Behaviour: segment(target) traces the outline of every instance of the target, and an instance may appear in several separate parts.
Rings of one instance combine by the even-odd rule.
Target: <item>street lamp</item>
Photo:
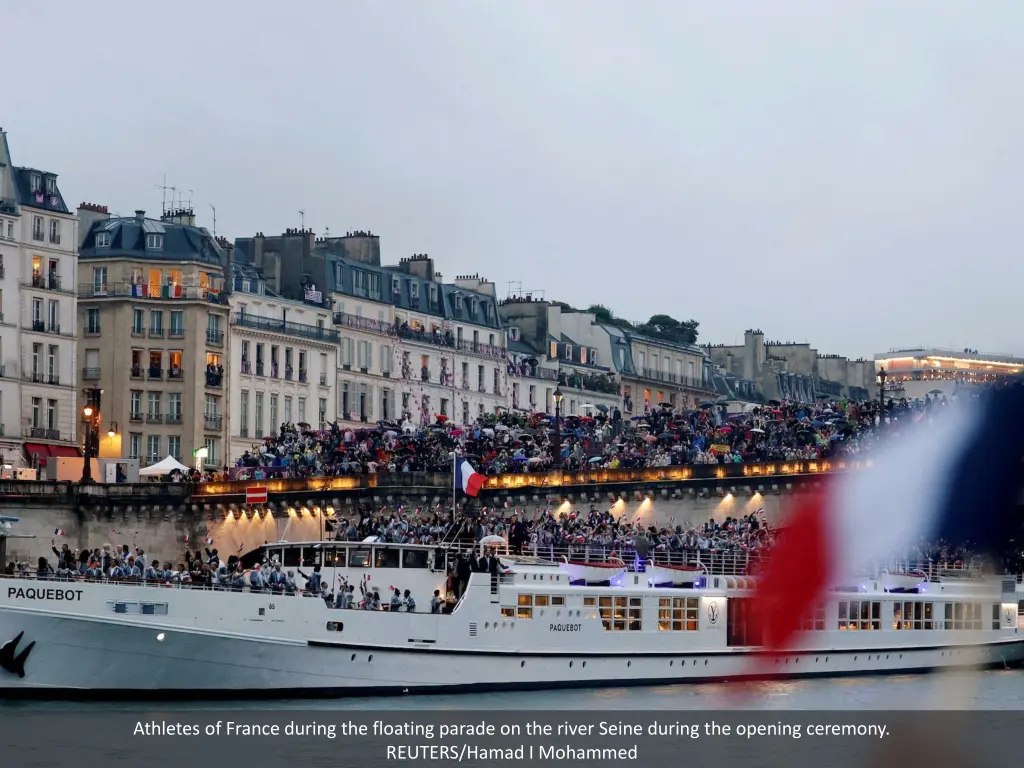
[[[553,396],[555,403],[555,428],[553,444],[554,444],[554,468],[560,468],[561,446],[560,421],[560,406],[563,398],[563,394],[557,386]]]
[[[94,422],[98,422],[98,410],[91,404],[86,404],[82,411],[83,419],[85,426],[85,431],[83,451],[83,469],[81,479],[81,483],[89,483],[93,482],[91,471],[91,459],[93,455],[95,435]]]
[[[878,373],[879,397],[879,417],[880,419],[884,417],[884,410],[885,406],[884,402],[885,386],[887,375],[883,366]]]

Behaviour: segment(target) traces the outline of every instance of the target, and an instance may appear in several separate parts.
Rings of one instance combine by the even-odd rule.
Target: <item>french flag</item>
[[[467,495],[476,497],[485,483],[486,477],[475,471],[467,460],[462,459],[457,461],[455,482]]]
[[[863,569],[901,554],[904,549],[921,541],[969,545],[972,553],[1000,555],[1000,547],[1011,538],[1022,483],[1024,448],[1024,387],[1014,385],[990,390],[979,400],[932,408],[927,418],[913,424],[909,415],[884,428],[896,435],[885,437],[870,454],[871,466],[832,477],[820,492],[796,497],[797,505],[784,520],[784,528],[758,575],[753,607],[759,621],[764,650],[771,653],[790,649],[804,619],[831,588],[850,583]]]

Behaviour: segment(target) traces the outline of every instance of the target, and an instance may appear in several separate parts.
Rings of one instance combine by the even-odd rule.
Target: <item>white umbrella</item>
[[[369,536],[364,539],[362,543],[371,543],[379,541],[377,536]]]
[[[497,424],[494,428],[495,430],[500,431],[509,431],[509,427],[503,424]]]
[[[502,536],[496,535],[489,535],[482,538],[479,543],[485,546],[502,546],[506,544],[506,540]]]

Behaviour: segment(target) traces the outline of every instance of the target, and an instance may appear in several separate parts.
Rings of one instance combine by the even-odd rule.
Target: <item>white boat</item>
[[[706,572],[706,567],[699,563],[672,564],[649,562],[644,565],[648,582],[652,585],[670,584],[675,585],[692,585],[700,579]]]
[[[645,574],[626,569],[612,585],[577,584],[561,562],[503,555],[513,573],[473,573],[458,600],[447,573],[457,551],[432,547],[371,542],[308,542],[267,544],[264,553],[308,574],[315,563],[327,583],[363,584],[389,602],[390,589],[411,590],[417,612],[330,608],[323,599],[277,592],[86,581],[60,582],[0,577],[0,698],[247,699],[666,684],[740,679],[764,669],[753,664],[759,641],[747,619],[754,578],[710,573],[699,588],[651,587]],[[892,594],[877,580],[830,594],[807,621],[798,647],[774,660],[768,676],[789,677],[909,672],[977,665],[1018,665],[1024,658],[1024,633],[1020,632],[1015,578],[933,580],[922,594]],[[446,612],[429,614],[433,591],[450,598]]]
[[[880,575],[885,590],[891,592],[905,592],[921,588],[928,580],[927,574],[923,571],[915,569],[904,569],[906,570],[890,572],[887,570],[882,570]]]
[[[611,582],[626,573],[627,566],[620,558],[613,557],[605,561],[570,560],[568,556],[563,556],[563,561],[560,566],[561,570],[568,575],[571,582],[582,582],[586,584],[599,584],[605,582]]]

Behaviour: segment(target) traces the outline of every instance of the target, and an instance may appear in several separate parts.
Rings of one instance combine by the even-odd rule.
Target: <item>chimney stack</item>
[[[137,222],[142,223],[145,218],[145,210],[135,210],[135,218]]]

